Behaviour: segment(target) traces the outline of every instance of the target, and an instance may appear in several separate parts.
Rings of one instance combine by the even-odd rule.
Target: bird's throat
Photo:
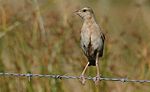
[[[84,20],[84,24],[88,26],[91,26],[96,23],[95,17],[93,16],[90,17],[85,19]]]

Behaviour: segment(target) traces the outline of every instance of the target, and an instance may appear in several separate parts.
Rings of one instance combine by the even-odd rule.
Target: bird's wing
[[[105,40],[105,36],[103,32],[102,33],[101,31],[100,36],[102,38],[103,44]]]

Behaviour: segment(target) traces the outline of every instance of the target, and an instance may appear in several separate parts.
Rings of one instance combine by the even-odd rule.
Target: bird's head
[[[92,9],[89,7],[85,7],[83,8],[76,11],[75,10],[75,14],[79,15],[81,18],[86,19],[93,17],[94,13]]]

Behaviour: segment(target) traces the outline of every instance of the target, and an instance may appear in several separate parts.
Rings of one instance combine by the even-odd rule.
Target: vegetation
[[[104,30],[106,37],[104,56],[100,61],[100,71],[103,77],[127,77],[131,79],[150,79],[150,11],[150,2],[147,0],[66,0],[7,0],[0,0],[0,72],[32,73],[45,74],[51,74],[70,75],[79,76],[85,65],[87,61],[84,55],[81,50],[80,45],[80,30],[82,23],[81,19],[77,16],[72,13],[81,7],[88,6],[92,7],[95,12],[96,17],[98,22]],[[150,84],[146,83],[141,84],[139,83],[128,83],[101,81],[100,85],[96,86],[93,81],[86,81],[86,85],[82,85],[79,80],[59,80],[55,79],[33,78],[30,82],[25,78],[0,77],[0,92],[150,92]],[[89,76],[95,76],[95,67],[90,67],[85,75]]]

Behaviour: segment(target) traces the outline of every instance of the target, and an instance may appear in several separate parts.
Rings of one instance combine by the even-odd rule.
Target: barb
[[[31,78],[36,77],[48,78],[63,79],[80,79],[80,77],[78,76],[71,76],[59,75],[55,75],[51,74],[53,75],[49,74],[32,74],[28,73],[26,74],[12,73],[0,73],[0,77],[3,77],[1,76],[6,77],[27,77],[29,80],[30,82]],[[116,81],[125,82],[129,82],[144,83],[150,83],[150,80],[138,80],[123,78],[115,78],[103,77],[98,78],[102,81]],[[86,77],[86,79],[90,80],[94,80],[94,77]]]

